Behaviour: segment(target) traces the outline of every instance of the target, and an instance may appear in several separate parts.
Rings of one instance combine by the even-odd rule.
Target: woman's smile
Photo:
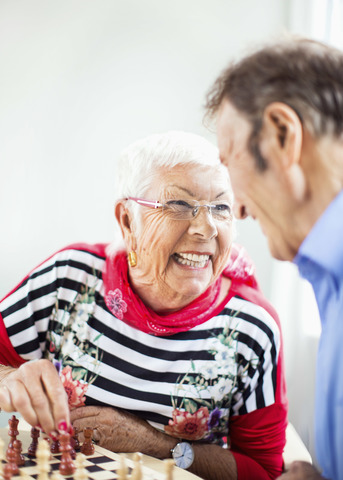
[[[210,259],[210,255],[206,254],[187,253],[183,253],[179,252],[181,253],[175,253],[171,256],[175,262],[180,265],[198,269],[206,268],[208,266]]]

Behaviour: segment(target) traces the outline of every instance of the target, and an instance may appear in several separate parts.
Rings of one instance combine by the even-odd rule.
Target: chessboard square
[[[113,462],[117,463],[119,462],[116,462],[110,458],[102,455],[101,456],[89,457],[85,457],[91,460],[92,464],[101,464],[109,462]]]
[[[30,467],[36,465],[36,461],[29,457],[26,457],[25,462],[25,468],[28,467]]]
[[[107,462],[100,463],[99,465],[101,465],[101,469],[107,470],[114,471],[117,469],[118,469],[119,465],[117,461],[107,459]]]
[[[89,478],[95,480],[113,480],[118,478],[118,475],[114,472],[109,471],[105,470],[96,471],[90,472],[89,469],[87,469],[89,473]]]
[[[35,463],[34,465],[27,467],[25,465],[25,467],[21,469],[21,474],[24,474],[30,476],[34,476],[32,475],[37,474],[37,466]]]

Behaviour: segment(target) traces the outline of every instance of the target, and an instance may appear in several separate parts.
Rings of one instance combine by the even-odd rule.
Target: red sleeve
[[[1,313],[0,314],[0,364],[9,366],[18,367],[26,361],[20,357],[15,350],[9,338]],[[14,288],[1,300],[3,300],[7,298],[21,286],[30,276],[32,272],[42,265],[48,260],[58,253],[70,249],[87,251],[101,256],[105,256],[105,251],[107,244],[97,244],[91,245],[83,243],[77,243],[63,248],[57,252],[52,255],[42,262],[33,270]]]
[[[268,480],[277,478],[282,472],[283,464],[283,459],[282,455],[286,439],[285,432],[287,424],[287,405],[276,403],[272,405],[244,415],[231,417],[230,422],[230,429],[231,449],[236,461],[238,474],[238,480]]]
[[[14,367],[18,367],[25,362],[17,353],[14,349],[8,337],[7,332],[1,314],[0,315],[0,340],[1,338],[0,345],[0,364]]]

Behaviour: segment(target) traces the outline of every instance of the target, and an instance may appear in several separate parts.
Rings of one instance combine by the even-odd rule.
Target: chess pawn
[[[11,480],[12,476],[11,465],[8,463],[6,463],[3,467],[3,479],[6,480]]]
[[[17,419],[15,415],[11,415],[13,416],[8,420],[9,429],[8,427],[8,434],[10,438],[10,439],[6,453],[6,459],[9,460],[8,457],[7,452],[8,450],[13,448],[13,443],[19,433],[18,428],[17,430],[19,420]]]
[[[1,437],[0,439],[0,479],[3,475],[3,469],[4,451],[5,443],[3,439]]]
[[[78,436],[79,432],[77,427],[73,427],[73,431],[71,439],[71,445],[75,451],[76,452],[80,451],[80,444]]]
[[[142,474],[141,459],[141,455],[139,452],[135,452],[133,456],[134,465],[132,473],[130,479],[133,480],[142,480]]]
[[[38,441],[40,434],[40,430],[34,427],[32,427],[31,430],[31,436],[32,440],[30,445],[28,449],[28,456],[35,458],[38,445]]]
[[[41,439],[38,444],[36,454],[37,464],[37,468],[39,472],[37,480],[48,480],[49,476],[50,468],[50,463],[49,463],[51,456],[49,443],[45,439]]]
[[[15,461],[16,453],[13,448],[9,447],[8,449],[7,447],[7,452],[6,454],[8,462],[9,467],[7,467],[12,476],[17,475],[19,475],[19,468]]]
[[[13,443],[13,449],[15,453],[15,462],[18,466],[22,466],[25,465],[25,458],[22,454],[22,443],[21,441],[16,439]]]
[[[60,447],[59,440],[57,439],[55,439],[51,441],[50,447],[50,451],[52,454],[56,454],[60,453]]]
[[[175,464],[174,459],[168,458],[164,460],[165,466],[165,479],[168,480],[173,480],[173,471]]]
[[[70,441],[70,436],[67,432],[59,435],[60,446],[60,450],[62,454],[59,470],[60,474],[65,476],[72,475],[75,471],[75,465],[70,454],[71,450]]]
[[[117,470],[118,480],[127,480],[128,478],[128,468],[126,463],[125,456],[124,454],[119,454],[119,466]]]
[[[84,437],[84,442],[81,447],[81,453],[82,453],[87,456],[94,454],[95,449],[94,445],[92,441],[93,429],[91,428],[87,427],[83,429]]]
[[[87,470],[85,466],[86,459],[85,455],[79,452],[76,456],[76,460],[75,464],[76,466],[76,470],[74,476],[75,480],[88,480],[88,474]]]

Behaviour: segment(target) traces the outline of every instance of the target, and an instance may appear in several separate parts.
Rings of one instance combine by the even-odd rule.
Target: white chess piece
[[[131,476],[131,480],[142,480],[143,474],[142,476],[141,457],[141,453],[137,452],[133,454],[134,467]]]
[[[123,454],[119,454],[119,467],[117,471],[118,479],[119,480],[127,480],[128,476],[128,470],[126,462],[125,455]]]
[[[2,478],[3,474],[3,469],[4,451],[5,443],[3,439],[1,437],[0,440],[0,475]]]
[[[36,454],[37,468],[39,473],[38,474],[37,480],[49,480],[50,465],[49,461],[51,457],[50,448],[48,443],[45,439],[41,439],[38,444]]]
[[[75,461],[76,469],[74,475],[75,480],[87,480],[89,479],[87,470],[85,466],[86,461],[86,457],[85,455],[81,453],[77,453]]]
[[[173,480],[173,471],[175,464],[174,459],[169,459],[169,458],[164,460],[165,466],[165,468],[166,480]]]

